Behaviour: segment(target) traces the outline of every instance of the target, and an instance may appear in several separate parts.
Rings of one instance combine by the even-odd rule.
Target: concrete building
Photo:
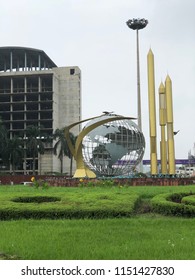
[[[0,47],[0,117],[9,134],[9,137],[12,138],[16,135],[25,139],[26,135],[26,128],[31,125],[41,127],[39,128],[50,137],[57,128],[61,128],[74,122],[81,120],[81,70],[77,67],[58,67],[47,55],[44,51],[36,49],[21,47]],[[60,172],[60,162],[57,156],[53,154],[53,148],[54,143],[45,143],[45,153],[42,155],[37,155],[36,162],[36,174],[42,174]],[[32,170],[32,158],[27,153],[24,157],[23,162],[15,172],[26,174],[31,174]],[[0,164],[0,172],[5,171],[12,171],[10,166],[4,166]],[[63,172],[68,172],[69,168],[69,164],[68,159],[65,159],[64,168]],[[76,136],[79,132],[79,127],[72,131]]]

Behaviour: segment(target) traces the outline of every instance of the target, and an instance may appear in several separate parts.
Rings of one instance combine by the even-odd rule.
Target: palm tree
[[[68,156],[66,157],[70,158],[70,176],[72,176],[72,166],[73,158],[71,153],[69,149],[67,141],[65,137],[65,128],[60,128],[62,129],[56,129],[53,135],[53,139],[56,140],[57,140],[54,146],[54,153],[56,156],[58,152],[58,157],[60,161],[60,172],[62,175],[63,171],[63,160],[64,156]],[[70,133],[70,137],[73,144],[74,145],[76,141],[76,138],[73,133]]]
[[[26,146],[27,150],[31,153],[33,160],[33,175],[35,175],[35,160],[38,153],[43,154],[44,154],[44,145],[43,140],[45,138],[42,134],[40,128],[41,127],[33,126],[28,126],[26,132]],[[43,139],[42,138],[43,136]]]
[[[72,176],[73,162],[73,156],[69,148],[68,150],[68,154],[67,155],[70,159],[70,176]],[[70,133],[70,139],[73,145],[74,146],[75,146],[77,138],[77,136],[76,136],[72,133]]]
[[[0,156],[3,162],[8,163],[9,161],[8,145],[9,141],[8,134],[6,128],[3,126],[1,120],[0,123]]]
[[[9,161],[12,167],[12,171],[14,175],[15,174],[15,170],[17,166],[17,165],[21,163],[23,159],[23,142],[19,137],[15,136],[11,139],[9,139],[8,144],[8,151],[7,151],[9,155]]]

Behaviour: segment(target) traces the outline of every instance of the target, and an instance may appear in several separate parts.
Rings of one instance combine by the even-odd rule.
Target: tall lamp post
[[[137,60],[137,110],[138,126],[140,130],[141,131],[142,131],[142,127],[141,110],[141,100],[140,83],[140,70],[139,53],[139,30],[145,28],[149,21],[143,18],[141,19],[137,18],[139,19],[131,19],[126,22],[127,26],[131,29],[136,30],[136,38]]]
[[[134,19],[129,19],[126,23],[129,28],[135,30],[136,30],[136,40],[137,58],[137,111],[138,127],[141,132],[142,132],[142,126],[141,109],[141,100],[140,81],[140,70],[139,51],[139,30],[144,28],[147,26],[148,22],[149,21],[143,18],[141,19],[136,19],[132,18]],[[139,171],[142,172],[143,172],[143,162],[140,162],[139,167]]]

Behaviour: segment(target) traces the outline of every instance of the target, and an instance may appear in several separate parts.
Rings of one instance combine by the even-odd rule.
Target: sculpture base
[[[76,169],[75,173],[73,177],[76,178],[96,178],[96,174],[94,172],[87,168],[83,168],[81,169]]]

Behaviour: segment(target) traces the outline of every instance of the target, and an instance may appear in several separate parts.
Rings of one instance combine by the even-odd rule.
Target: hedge
[[[0,220],[21,219],[39,219],[46,218],[50,219],[69,218],[67,219],[76,218],[101,218],[124,217],[128,217],[132,215],[139,197],[137,194],[121,193],[110,194],[90,193],[82,194],[82,197],[79,193],[73,196],[69,193],[54,195],[45,194],[44,196],[39,194],[35,195],[25,194],[21,195],[11,194],[5,194],[0,197]]]
[[[169,194],[171,193],[161,194],[157,195],[151,199],[151,201],[152,207],[154,211],[161,214],[178,216],[191,217],[195,217],[195,206],[190,204],[187,204],[183,203],[184,198],[193,195],[195,195],[195,193],[189,192],[183,192],[181,193],[177,193]]]
[[[191,195],[189,196],[183,197],[181,201],[182,203],[191,205],[195,206],[195,195]]]

